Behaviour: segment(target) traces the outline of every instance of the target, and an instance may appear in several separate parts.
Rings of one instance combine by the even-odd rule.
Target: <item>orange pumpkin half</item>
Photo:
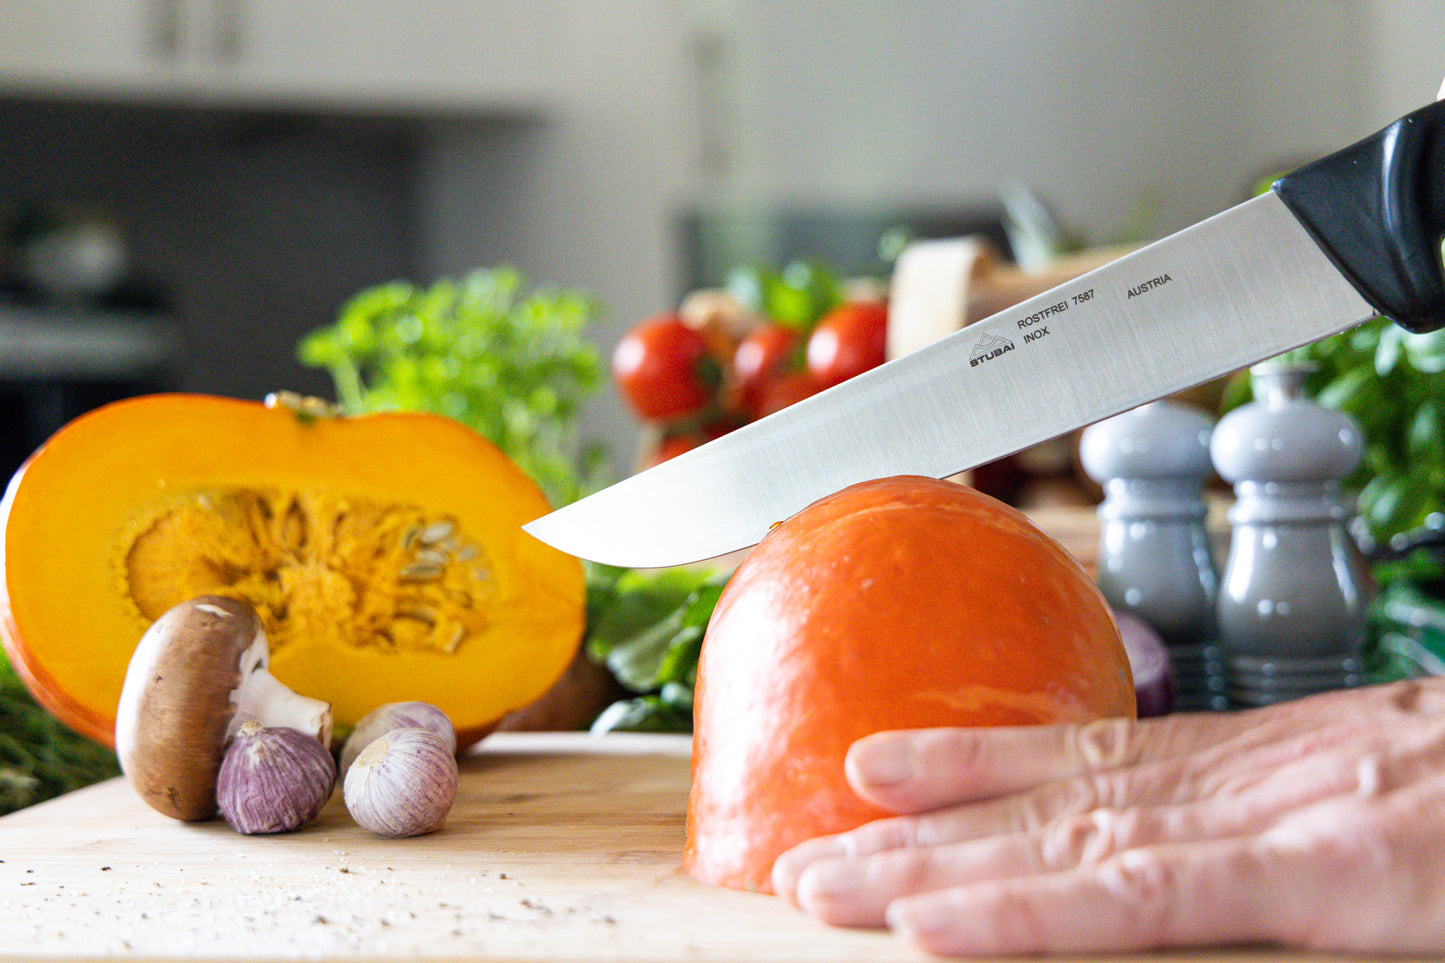
[[[39,701],[74,730],[112,746],[116,707],[131,653],[148,625],[171,606],[204,593],[242,598],[256,607],[270,639],[272,672],[295,692],[330,701],[339,731],[384,702],[425,699],[452,717],[462,746],[479,739],[503,715],[536,699],[557,679],[578,649],[584,621],[584,579],[580,563],[521,532],[520,525],[550,510],[543,492],[491,442],[455,420],[417,412],[320,418],[283,407],[210,396],[163,394],[117,402],[79,417],[48,440],[13,477],[0,508],[0,637],[13,664]]]
[[[1135,714],[1134,687],[1126,652],[1105,601],[1075,559],[1018,511],[962,485],[927,478],[897,477],[862,483],[825,498],[773,529],[739,566],[720,598],[705,635],[695,695],[693,769],[685,860],[686,871],[706,883],[767,892],[772,864],[783,851],[809,838],[843,831],[885,814],[851,792],[844,773],[845,753],[855,740],[877,731],[928,727],[1039,724]]]

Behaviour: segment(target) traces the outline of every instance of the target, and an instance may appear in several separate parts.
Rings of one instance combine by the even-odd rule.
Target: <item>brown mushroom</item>
[[[138,794],[157,811],[177,819],[192,821],[210,818],[216,811],[215,785],[227,743],[245,721],[256,720],[267,726],[287,726],[308,733],[329,747],[332,720],[330,703],[300,696],[279,681],[268,671],[269,647],[259,617],[246,602],[215,596],[201,596],[180,604],[161,615],[143,635],[131,659],[118,705],[115,746],[123,771]]]

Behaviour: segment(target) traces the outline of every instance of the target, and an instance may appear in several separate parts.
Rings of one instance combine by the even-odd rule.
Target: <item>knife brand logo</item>
[[[983,363],[994,359],[1015,348],[1014,342],[1009,339],[991,334],[984,334],[976,344],[969,359],[969,365],[975,367]]]

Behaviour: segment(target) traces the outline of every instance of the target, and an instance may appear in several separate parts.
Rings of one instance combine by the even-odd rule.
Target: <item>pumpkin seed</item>
[[[396,614],[400,618],[408,618],[425,623],[430,626],[435,626],[439,613],[435,608],[428,606],[419,606],[417,607],[399,608]]]
[[[455,530],[455,524],[449,520],[441,520],[427,525],[420,530],[419,535],[420,539],[424,544],[433,545],[452,535]]]
[[[451,654],[456,652],[465,637],[466,633],[465,626],[458,624],[453,627],[449,642],[442,648],[446,653]]]
[[[427,562],[415,562],[400,569],[398,573],[399,578],[404,581],[415,582],[433,581],[439,579],[444,573],[444,568],[439,564]]]
[[[421,549],[415,553],[415,559],[417,564],[424,564],[433,565],[439,568],[443,568],[448,560],[447,556],[444,552],[434,549]]]

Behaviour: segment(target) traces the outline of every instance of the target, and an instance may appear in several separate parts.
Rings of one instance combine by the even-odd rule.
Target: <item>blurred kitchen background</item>
[[[256,398],[278,387],[328,395],[327,376],[295,362],[295,344],[362,287],[399,277],[422,281],[498,263],[515,264],[530,280],[590,290],[604,308],[593,334],[605,351],[638,319],[674,307],[683,292],[711,282],[730,259],[813,254],[853,270],[872,269],[879,228],[906,223],[924,234],[998,233],[1000,188],[1024,183],[1087,245],[1144,239],[1180,228],[1242,199],[1261,175],[1342,146],[1434,98],[1445,70],[1445,4],[1419,0],[411,0],[0,0],[0,457],[9,469],[63,420],[109,397],[166,387]],[[629,454],[636,425],[612,390],[602,390],[584,418],[584,433]]]

